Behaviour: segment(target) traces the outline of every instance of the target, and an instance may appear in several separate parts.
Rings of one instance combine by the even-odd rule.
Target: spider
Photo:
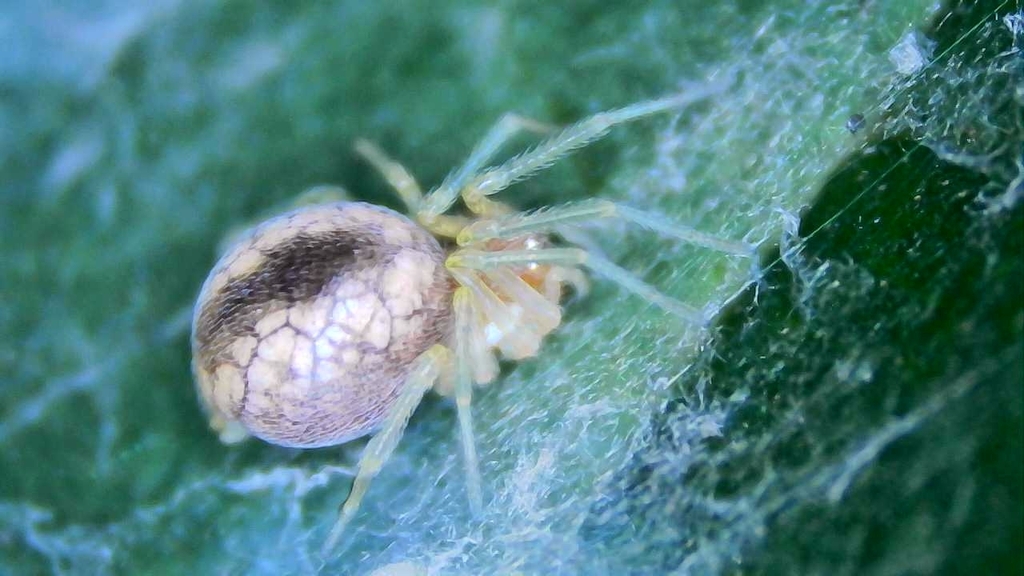
[[[473,388],[493,381],[500,372],[496,356],[518,361],[536,355],[544,337],[561,324],[560,302],[565,286],[586,291],[585,268],[688,322],[705,322],[703,313],[663,294],[610,261],[578,247],[554,245],[552,236],[565,227],[614,216],[667,236],[728,253],[752,255],[751,245],[717,238],[649,213],[606,200],[592,199],[526,213],[516,211],[491,196],[606,134],[615,125],[676,109],[724,90],[724,81],[666,97],[592,115],[495,168],[487,165],[507,140],[519,131],[539,129],[538,124],[511,114],[502,118],[473,150],[465,163],[425,196],[413,176],[370,142],[358,141],[355,148],[397,192],[413,219],[385,208],[358,202],[336,202],[303,207],[267,220],[246,233],[219,260],[204,283],[195,308],[192,334],[193,370],[199,394],[212,428],[229,444],[251,435],[276,445],[304,448],[334,446],[373,434],[359,460],[351,490],[323,547],[330,552],[357,510],[372,480],[393,453],[411,415],[428,389],[455,398],[471,512],[479,514],[483,501],[470,407]],[[460,198],[469,215],[448,213]]]

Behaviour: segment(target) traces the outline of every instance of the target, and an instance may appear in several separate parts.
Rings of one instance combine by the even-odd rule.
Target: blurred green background
[[[188,2],[21,2],[0,9],[0,419],[0,573],[137,574],[366,574],[401,561],[435,574],[750,573],[853,574],[1022,573],[1024,465],[1024,189],[1024,13],[1016,1],[678,2]],[[668,241],[614,222],[590,227],[595,247],[679,300],[724,312],[711,328],[687,327],[604,283],[566,305],[567,321],[535,359],[512,366],[474,401],[487,511],[477,520],[467,514],[453,406],[435,398],[421,405],[395,457],[381,473],[336,557],[322,560],[317,551],[343,499],[362,443],[302,453],[254,442],[226,448],[205,427],[189,374],[188,334],[192,303],[225,235],[287,205],[302,191],[323,183],[345,186],[354,198],[400,207],[387,188],[350,150],[355,137],[370,138],[401,160],[427,187],[440,182],[500,115],[510,111],[558,124],[727,75],[737,78],[729,93],[681,112],[627,126],[502,196],[525,209],[591,196],[614,198],[710,232],[761,244],[761,265]]]

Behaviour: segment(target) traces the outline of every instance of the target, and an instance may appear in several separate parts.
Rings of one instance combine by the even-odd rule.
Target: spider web
[[[509,1],[478,7],[423,1],[399,8],[358,3],[312,8],[241,7],[233,3],[13,4],[0,21],[0,35],[13,50],[0,64],[0,159],[3,169],[0,293],[0,374],[0,571],[7,573],[367,573],[405,561],[407,573],[638,573],[970,571],[1006,560],[1002,571],[1020,570],[1021,506],[1021,224],[1024,13],[1018,3],[892,2],[691,4],[653,0],[642,5],[549,7]],[[606,139],[502,196],[526,208],[594,195],[621,200],[724,237],[762,243],[762,265],[673,243],[613,222],[587,228],[595,248],[688,304],[724,309],[721,323],[706,331],[666,319],[657,309],[598,282],[589,297],[568,303],[567,321],[536,359],[514,366],[473,401],[487,509],[478,521],[468,517],[453,406],[436,398],[421,405],[397,453],[374,483],[337,559],[324,566],[317,555],[361,446],[298,453],[253,442],[226,449],[205,429],[188,374],[187,332],[192,300],[223,235],[316,183],[342,183],[361,199],[396,204],[383,186],[348,151],[354,137],[374,138],[428,184],[439,182],[501,113],[511,110],[556,123],[653,96],[712,74],[735,75],[733,91],[682,113],[618,129]]]

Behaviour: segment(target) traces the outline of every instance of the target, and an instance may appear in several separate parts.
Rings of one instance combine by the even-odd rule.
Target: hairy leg
[[[359,139],[355,142],[354,150],[376,169],[398,194],[410,212],[418,210],[422,200],[422,190],[413,176],[407,171],[403,165],[391,158],[376,145],[364,139]]]
[[[458,233],[470,221],[464,217],[439,214],[435,217],[424,218],[422,208],[424,200],[421,188],[414,178],[401,164],[387,156],[380,148],[368,141],[360,139],[355,143],[355,150],[381,174],[384,178],[396,191],[406,206],[409,213],[415,215],[418,222],[433,233],[441,236],[454,238]]]
[[[450,361],[450,351],[442,345],[435,345],[424,353],[417,359],[401,392],[388,414],[380,431],[375,434],[364,449],[358,465],[356,477],[353,483],[350,494],[339,511],[339,516],[322,548],[323,556],[329,554],[335,547],[344,529],[354,516],[372,480],[391,456],[403,433],[413,412],[420,402],[426,391],[430,389],[442,370]]]
[[[548,248],[533,250],[512,250],[489,252],[470,249],[459,249],[449,257],[445,265],[455,274],[460,268],[483,271],[506,267],[514,267],[535,264],[561,266],[569,268],[583,266],[613,282],[630,292],[691,323],[703,325],[707,319],[704,313],[675,299],[665,295],[624,269],[605,259],[578,248]]]
[[[546,133],[552,131],[553,127],[525,117],[510,113],[505,115],[495,124],[475,147],[463,165],[448,176],[439,187],[428,195],[423,204],[422,217],[430,218],[440,216],[449,210],[469,181],[479,173],[509,139],[523,131]],[[500,213],[499,205],[489,202],[485,201],[474,205],[466,205],[475,213]]]
[[[471,297],[473,304],[479,311],[477,318],[479,324],[483,324],[482,344],[497,347],[507,359],[516,360],[534,356],[539,348],[543,334],[533,316],[535,312],[525,307],[522,303],[514,302],[515,307],[498,295],[489,283],[484,281],[475,270],[460,269],[449,267],[449,271]]]
[[[654,213],[646,212],[605,200],[596,199],[558,206],[527,214],[514,214],[487,220],[479,220],[463,229],[456,239],[461,247],[492,239],[510,239],[530,234],[555,231],[560,226],[582,224],[599,219],[610,218],[619,218],[639,226],[682,241],[727,253],[749,256],[754,255],[754,247],[749,244],[720,238],[680,224]]]
[[[470,294],[466,288],[460,287],[455,291],[454,298],[455,319],[456,323],[454,348],[455,352],[454,370],[455,374],[455,394],[467,487],[470,509],[474,516],[478,516],[482,510],[482,493],[478,458],[476,450],[473,430],[471,406],[473,381],[473,373],[471,347],[477,342],[473,325],[474,315]]]
[[[706,99],[727,89],[732,83],[732,78],[725,78],[690,89],[684,93],[660,99],[651,100],[612,110],[595,114],[573,125],[528,151],[511,159],[499,167],[487,171],[466,184],[467,194],[492,195],[533,174],[548,167],[563,156],[604,136],[613,126],[663,112],[680,109],[696,101]]]

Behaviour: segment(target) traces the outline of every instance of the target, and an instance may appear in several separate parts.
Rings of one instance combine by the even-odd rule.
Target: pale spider
[[[471,511],[480,512],[482,497],[470,408],[473,385],[489,384],[498,374],[497,352],[510,361],[535,356],[543,338],[561,323],[560,301],[565,284],[585,289],[584,267],[665,310],[693,322],[705,322],[703,313],[663,294],[606,259],[577,247],[553,247],[550,235],[566,226],[614,216],[684,241],[726,252],[751,255],[751,245],[716,238],[651,214],[605,200],[589,200],[522,214],[488,197],[552,164],[560,157],[603,136],[614,125],[684,106],[724,90],[726,82],[717,82],[668,98],[644,102],[591,116],[499,166],[484,168],[504,142],[519,130],[537,126],[512,114],[501,119],[474,149],[465,163],[426,196],[403,167],[366,141],[355,148],[396,190],[415,220],[384,208],[354,201],[307,206],[267,220],[236,241],[209,274],[196,304],[192,333],[193,371],[211,426],[227,444],[251,435],[281,446],[308,448],[338,445],[375,432],[361,455],[353,485],[323,548],[329,551],[356,512],[369,484],[395,449],[410,417],[428,388],[456,399]],[[460,197],[470,216],[447,214]]]

